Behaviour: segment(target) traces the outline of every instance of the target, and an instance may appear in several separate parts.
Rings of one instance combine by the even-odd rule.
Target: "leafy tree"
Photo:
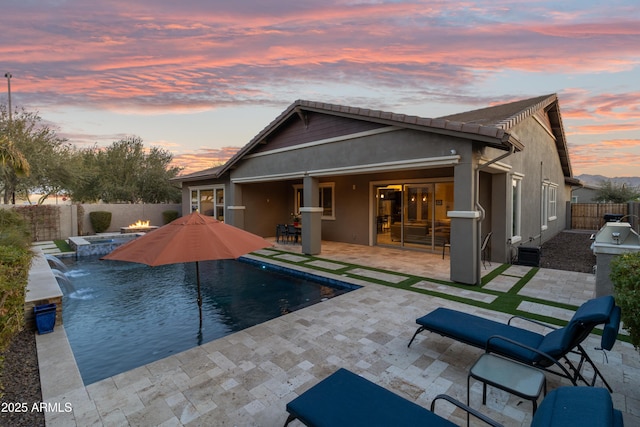
[[[74,163],[81,172],[72,186],[71,195],[74,201],[94,201],[101,200],[107,203],[157,203],[180,200],[180,189],[171,183],[170,179],[175,177],[180,172],[180,168],[169,166],[173,158],[168,151],[154,147],[146,149],[139,137],[129,137],[115,142],[107,148],[94,147],[77,152]]]
[[[13,116],[12,120],[8,120],[7,110],[0,106],[0,134],[2,138],[1,143],[5,150],[13,154],[5,156],[10,162],[3,162],[2,175],[2,183],[4,191],[4,202],[9,204],[9,198],[15,204],[15,194],[20,193],[27,197],[31,193],[35,191],[45,194],[40,202],[44,201],[46,196],[61,189],[69,179],[70,173],[66,163],[70,148],[64,139],[59,138],[53,130],[45,124],[37,114],[24,110],[18,111]]]
[[[597,196],[595,200],[598,201],[616,203],[623,203],[638,199],[640,196],[640,190],[637,188],[624,183],[616,183],[610,180],[601,182],[597,191]]]
[[[100,176],[100,171],[97,159],[99,148],[95,146],[74,151],[69,166],[78,172],[72,177],[72,181],[68,183],[67,188],[73,201],[82,203],[99,201],[101,197]]]

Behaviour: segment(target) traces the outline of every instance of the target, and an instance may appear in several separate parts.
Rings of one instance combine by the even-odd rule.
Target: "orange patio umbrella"
[[[227,259],[234,259],[256,250],[273,245],[261,237],[219,221],[212,217],[202,215],[196,211],[186,216],[177,219],[166,225],[161,227],[117,248],[100,259],[132,262],[155,266],[180,263],[195,262],[196,268],[198,299],[197,299],[200,315],[200,326],[202,326],[202,301],[200,287],[199,261],[205,261]]]

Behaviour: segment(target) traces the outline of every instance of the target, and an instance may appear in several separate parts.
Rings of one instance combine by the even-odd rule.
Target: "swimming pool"
[[[138,264],[100,260],[96,257],[81,257],[76,260],[67,259],[69,283],[60,283],[63,290],[63,323],[85,385],[152,362],[274,318],[295,310],[350,291],[358,287],[350,284],[325,283],[298,277],[257,264],[232,260],[205,262],[200,263],[202,295],[203,327],[199,330],[195,268],[194,264],[179,264],[151,267]]]

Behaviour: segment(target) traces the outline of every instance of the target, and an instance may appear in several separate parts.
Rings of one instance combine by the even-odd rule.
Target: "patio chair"
[[[321,427],[362,426],[372,427],[377,426],[404,426],[456,427],[456,425],[432,412],[435,404],[435,399],[431,407],[431,411],[396,394],[344,368],[341,368],[287,404],[286,409],[289,414],[284,426],[297,419],[307,426]],[[462,403],[448,396],[439,397],[445,399],[491,426],[500,427],[500,424]]]
[[[409,343],[408,348],[420,332],[427,330],[457,340],[547,371],[568,379],[575,385],[580,381],[594,387],[597,377],[601,378],[608,390],[613,391],[581,345],[596,325],[605,325],[600,350],[610,350],[615,343],[620,323],[620,308],[616,306],[613,296],[605,296],[585,302],[577,311],[565,327],[559,328],[531,319],[519,316],[512,316],[506,324],[474,315],[441,307],[415,321],[419,326]],[[511,325],[511,321],[516,318],[550,328],[555,330],[545,335]],[[585,363],[589,364],[594,371],[592,380],[587,380],[581,372]],[[576,365],[567,356],[574,353],[580,357]]]
[[[294,242],[294,243],[298,243],[299,236],[300,232],[298,228],[295,226],[290,224],[286,226],[287,228],[287,238]]]
[[[457,425],[435,414],[436,401],[445,400],[477,418],[490,426],[501,427],[499,423],[453,398],[443,394],[437,395],[432,402],[429,410],[398,395],[344,368],[341,368],[306,391],[286,405],[286,409],[289,414],[284,426],[297,419],[305,425],[311,427],[404,426],[452,427]],[[561,387],[550,392],[544,399],[532,419],[531,427],[623,427],[622,412],[613,408],[612,398],[604,388],[580,387]]]
[[[486,266],[485,264],[487,260],[487,256],[488,244],[490,240],[492,233],[493,232],[488,232],[490,233],[486,234],[482,242],[481,247],[481,258],[483,266],[486,270]],[[489,258],[488,262],[491,267],[491,263]]]
[[[611,395],[604,388],[594,387],[584,387],[560,387],[550,392],[544,399],[532,418],[531,427],[598,427],[603,426],[624,427],[622,412],[613,407]]]
[[[276,229],[276,240],[279,244],[281,238],[284,240],[288,239],[287,238],[287,225],[285,224],[277,224]]]
[[[487,247],[491,237],[492,233],[493,232],[489,232],[489,233],[485,235],[482,241],[481,246],[481,261],[486,270],[486,264],[487,260],[486,257]],[[451,244],[449,240],[447,240],[443,243],[442,252],[442,260],[445,256],[445,252],[446,248],[451,249]],[[491,263],[489,259],[489,264],[491,267]]]

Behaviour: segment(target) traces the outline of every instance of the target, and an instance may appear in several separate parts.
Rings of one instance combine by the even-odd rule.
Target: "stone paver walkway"
[[[98,426],[102,425],[145,426],[282,426],[287,416],[284,405],[340,367],[347,368],[392,391],[427,408],[436,394],[445,393],[465,401],[467,371],[483,351],[424,331],[409,349],[407,345],[416,328],[415,319],[438,307],[444,306],[503,321],[510,317],[506,314],[450,300],[447,295],[467,295],[471,301],[492,295],[484,289],[435,285],[441,297],[369,282],[363,271],[384,270],[383,274],[370,273],[377,280],[400,277],[423,277],[422,286],[432,286],[428,279],[448,280],[449,259],[438,254],[341,244],[323,243],[321,259],[311,259],[299,254],[299,245],[285,245],[278,248],[290,251],[284,255],[279,249],[261,251],[257,259],[265,257],[271,262],[337,278],[364,286],[359,289],[175,355],[84,387],[74,362],[63,327],[57,327],[53,333],[37,337],[44,400],[53,403],[71,403],[72,412],[46,413],[47,426]],[[599,344],[599,336],[588,337],[584,346],[612,386],[615,407],[623,411],[626,425],[640,425],[640,355],[630,344],[618,341],[605,362],[601,352],[594,350]],[[541,269],[520,291],[520,295],[551,301],[562,300],[577,306],[593,296],[594,282],[589,275]],[[481,384],[472,382],[471,405],[507,426],[527,426],[531,419],[531,405],[516,397],[490,387],[486,406],[482,405]],[[506,293],[529,271],[529,267],[513,266],[491,281],[485,288]],[[444,404],[438,406],[437,413],[459,425],[467,425],[462,413]],[[524,308],[537,311],[549,309],[548,314],[564,320],[570,311],[526,304]],[[568,382],[552,375],[547,375],[549,390]],[[483,275],[498,267],[494,263]]]

